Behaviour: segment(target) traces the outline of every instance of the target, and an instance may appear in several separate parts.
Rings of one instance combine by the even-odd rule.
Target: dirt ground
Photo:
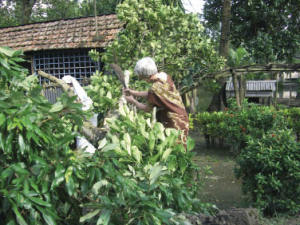
[[[216,147],[212,148],[208,148],[205,144],[204,138],[200,135],[196,133],[192,133],[191,136],[195,141],[196,145],[194,150],[196,154],[194,161],[202,168],[210,168],[211,173],[206,175],[204,179],[204,186],[200,195],[203,201],[212,203],[216,205],[219,209],[228,209],[233,207],[238,208],[246,208],[251,207],[250,201],[248,201],[246,196],[242,194],[241,185],[241,181],[236,179],[234,175],[234,170],[235,164],[233,156],[229,153],[229,149],[220,148]],[[300,215],[292,217],[285,217],[279,216],[271,218],[262,218],[262,225],[300,225]]]

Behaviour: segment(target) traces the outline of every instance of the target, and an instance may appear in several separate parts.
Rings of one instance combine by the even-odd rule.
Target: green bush
[[[249,137],[256,138],[260,137],[269,130],[286,128],[287,124],[286,120],[281,111],[277,111],[275,108],[267,106],[262,106],[244,101],[243,105],[241,109],[237,108],[236,104],[233,102],[229,108],[226,108],[224,112],[214,112],[210,113],[206,112],[196,114],[192,118],[194,127],[202,132],[203,134],[213,138],[219,138],[224,139],[226,144],[228,144],[238,151],[237,153],[246,146],[247,141]]]
[[[194,115],[190,115],[189,118],[190,124],[190,128],[202,133],[205,137],[207,146],[214,144],[216,139],[218,139],[220,143],[224,144],[223,143],[223,139],[227,136],[226,135],[227,126],[225,122],[226,121],[225,117],[229,115],[223,112],[211,112],[213,113],[205,112],[201,112],[203,113],[198,113]]]
[[[177,224],[186,222],[184,216],[179,213],[210,209],[208,204],[203,204],[195,197],[198,192],[200,179],[198,175],[198,170],[191,162],[193,142],[189,140],[187,153],[183,146],[177,142],[179,134],[177,130],[163,128],[161,124],[127,109],[120,111],[121,115],[119,119],[112,119],[109,123],[110,131],[105,138],[99,144],[99,150],[93,155],[69,149],[78,133],[74,131],[74,127],[81,128],[84,119],[89,114],[81,110],[82,105],[76,103],[76,97],[69,97],[63,94],[53,106],[41,94],[41,88],[38,84],[36,76],[26,76],[26,71],[16,63],[23,61],[21,52],[0,47],[0,212],[1,224],[39,225],[44,224],[52,225],[59,224],[123,224],[127,223],[138,224]]]
[[[249,137],[254,138],[259,138],[268,131],[271,130],[282,129],[286,127],[287,125],[283,116],[282,113],[278,112],[275,108],[267,106],[263,106],[252,103],[249,103],[245,100],[240,110],[236,105],[235,102],[233,102],[227,112],[228,115],[225,122],[227,128],[226,133],[226,138],[229,143],[235,146],[239,151],[246,146],[247,140]]]
[[[294,107],[290,108],[284,109],[281,110],[285,117],[287,121],[288,127],[293,130],[298,142],[300,139],[300,108]]]
[[[35,76],[26,76],[26,71],[17,64],[22,61],[21,52],[5,48],[0,48],[0,148],[0,216],[2,224],[56,224],[56,220],[62,223],[62,219],[73,224],[80,216],[80,210],[79,203],[83,195],[78,194],[79,183],[86,179],[80,176],[82,170],[74,152],[70,150],[69,146],[73,141],[77,133],[72,131],[73,124],[80,128],[85,114],[81,109],[82,105],[74,102],[76,97],[70,98],[64,94],[57,103],[52,106],[41,94],[41,89]]]
[[[246,147],[241,152],[237,160],[238,167],[236,169],[236,174],[238,178],[242,178],[242,182],[243,191],[250,194],[255,205],[261,209],[267,214],[273,214],[279,212],[295,213],[299,211],[300,207],[300,149],[293,136],[291,130],[283,129],[281,130],[271,130],[267,132],[260,137],[250,137]]]
[[[200,186],[197,167],[192,162],[192,157],[191,148],[194,146],[190,139],[188,146],[188,151],[186,151],[182,144],[177,143],[179,132],[174,129],[165,129],[162,124],[131,111],[126,106],[120,109],[121,116],[117,119],[112,119],[108,121],[110,130],[105,139],[101,140],[98,147],[102,150],[96,153],[98,157],[94,158],[102,165],[100,172],[102,178],[93,186],[91,194],[92,203],[83,206],[89,208],[91,212],[81,218],[81,221],[89,221],[89,224],[94,224],[98,221],[109,221],[114,224],[125,224],[129,223],[138,224],[173,224],[175,220],[180,221],[179,213],[183,212],[204,211],[208,209],[206,204],[201,203],[197,197],[197,193]]]

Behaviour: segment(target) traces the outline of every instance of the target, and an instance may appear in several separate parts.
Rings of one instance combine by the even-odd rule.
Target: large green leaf
[[[101,211],[101,215],[98,220],[96,224],[97,225],[108,225],[109,223],[112,211],[109,209],[105,209]]]
[[[19,135],[18,141],[19,145],[21,154],[24,154],[25,146],[26,148],[23,137],[20,133]]]
[[[33,202],[39,205],[47,207],[51,207],[51,204],[50,203],[43,200],[39,198],[27,196],[28,200],[29,199]]]
[[[101,209],[97,209],[93,211],[88,213],[89,214],[83,215],[85,216],[80,217],[80,221],[81,223],[85,222],[85,221],[90,219],[94,217],[98,214],[100,214],[98,213],[102,210]]]
[[[162,165],[156,164],[158,165],[153,166],[150,170],[150,185],[154,184],[159,177],[164,174],[164,169]]]
[[[16,216],[17,220],[20,225],[28,225],[23,217],[20,212],[19,212],[17,207],[16,204],[11,201],[10,202],[12,206],[12,209],[14,213]]]
[[[0,53],[7,55],[5,56],[13,57],[14,55],[14,53],[15,55],[17,51],[14,50],[10,48],[6,47],[4,47],[0,46]]]
[[[66,181],[66,185],[67,191],[69,195],[69,196],[73,196],[73,195],[75,191],[75,185],[74,181],[72,177],[69,177],[68,181]]]
[[[59,101],[60,102],[56,102],[51,108],[49,112],[53,113],[61,111],[64,107],[64,105]]]
[[[142,152],[140,151],[139,150],[137,146],[132,146],[132,149],[131,147],[133,157],[136,159],[138,163],[141,163],[142,157]]]
[[[0,113],[0,128],[2,125],[2,123],[3,125],[6,120],[6,118],[4,114],[2,113]]]

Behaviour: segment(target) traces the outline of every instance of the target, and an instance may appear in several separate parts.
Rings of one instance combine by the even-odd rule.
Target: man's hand
[[[128,96],[126,95],[131,95],[131,89],[127,88],[123,88],[123,95]]]
[[[135,99],[134,98],[132,95],[126,95],[124,96],[126,100],[126,101],[130,103],[134,103]]]

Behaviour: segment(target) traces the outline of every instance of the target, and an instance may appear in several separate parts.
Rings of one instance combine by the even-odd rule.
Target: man
[[[158,72],[157,67],[153,59],[149,57],[145,57],[138,61],[136,64],[134,71],[139,77],[141,79],[143,79],[152,84],[151,88],[147,91],[137,91],[130,89],[124,89],[125,97],[128,103],[134,104],[138,109],[146,111],[151,111],[154,106],[158,108],[156,116],[158,122],[160,122],[167,128],[174,128],[182,131],[181,140],[185,146],[189,129],[189,122],[188,115],[186,111],[183,103],[180,94],[176,88],[170,76],[163,72]],[[142,97],[147,99],[148,104],[144,104],[136,100],[134,97]]]

